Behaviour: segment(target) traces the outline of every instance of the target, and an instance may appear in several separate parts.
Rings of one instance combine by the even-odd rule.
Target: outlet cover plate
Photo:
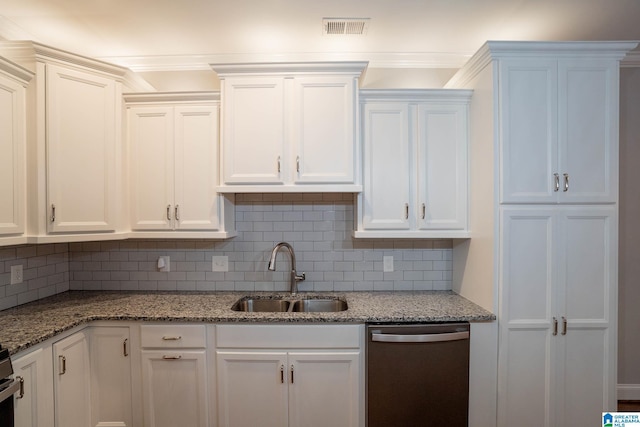
[[[229,271],[228,260],[228,256],[212,256],[212,271],[215,272],[227,272]]]

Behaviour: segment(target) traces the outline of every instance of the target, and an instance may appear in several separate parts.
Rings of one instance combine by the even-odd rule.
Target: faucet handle
[[[297,273],[295,276],[295,280],[298,281],[304,281],[306,278],[304,271],[303,273],[299,275]]]

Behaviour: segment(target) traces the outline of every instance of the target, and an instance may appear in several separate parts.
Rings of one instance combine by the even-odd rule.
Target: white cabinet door
[[[0,73],[0,201],[0,235],[18,235],[24,233],[26,188],[26,177],[25,173],[26,163],[25,156],[26,142],[25,89],[22,85]]]
[[[615,342],[610,316],[615,313],[616,277],[615,254],[615,207],[573,207],[559,208],[510,208],[502,210],[503,257],[500,293],[500,315],[503,320],[500,333],[498,418],[500,426],[519,425],[533,426],[588,425],[604,411],[615,410]]]
[[[173,111],[171,107],[141,107],[129,109],[129,129],[131,166],[130,170],[131,184],[131,203],[132,219],[131,227],[135,230],[168,230],[172,229],[174,181],[173,157],[173,138],[174,128]]]
[[[500,289],[499,312],[501,316],[499,361],[498,366],[498,426],[551,427],[556,425],[550,407],[556,395],[554,383],[556,367],[552,353],[552,345],[554,323],[552,317],[557,317],[552,306],[556,300],[554,239],[556,224],[553,209],[530,210],[513,208],[502,210],[501,226],[502,248],[502,273],[500,279]]]
[[[417,161],[417,201],[413,204],[414,214],[417,219],[417,228],[421,230],[437,229],[460,230],[467,230],[467,178],[468,172],[467,151],[467,105],[419,105],[417,110],[418,118]]]
[[[568,203],[612,203],[617,201],[618,178],[618,106],[619,76],[617,60],[559,60],[558,72],[559,118],[559,172],[562,178],[561,190],[558,192],[560,201]]]
[[[410,228],[408,216],[411,197],[411,175],[413,171],[410,165],[411,141],[412,137],[409,126],[409,106],[405,103],[365,103],[364,108],[364,166],[364,191],[361,204],[363,229],[372,230],[406,230]]]
[[[256,426],[269,427],[287,427],[288,405],[287,384],[289,380],[289,371],[287,365],[287,353],[281,351],[265,352],[248,351],[217,351],[217,358],[219,427],[252,427]]]
[[[21,378],[23,382],[22,393],[14,395],[15,427],[54,427],[53,388],[53,372],[51,346],[46,346],[37,349],[25,355],[13,358],[12,362],[16,379]]]
[[[359,382],[360,368],[360,353],[356,351],[330,351],[324,352],[290,352],[288,356],[289,376],[289,427],[358,427],[360,423],[360,386]]]
[[[129,134],[131,166],[131,226],[133,230],[186,230],[220,230],[220,204],[216,189],[218,169],[218,107],[211,105],[181,105],[177,106],[136,106],[129,109]]]
[[[133,427],[132,408],[132,384],[131,353],[128,327],[93,327],[88,330],[90,341],[91,389],[91,413],[92,421],[91,426],[96,427]]]
[[[338,77],[297,77],[293,79],[293,100],[292,138],[295,158],[289,159],[292,163],[295,159],[295,183],[313,184],[318,183],[336,183],[353,184],[355,179],[355,143],[356,139],[355,126],[355,83],[352,77]]]
[[[557,405],[557,425],[588,425],[604,411],[617,411],[616,392],[616,342],[615,325],[617,313],[617,214],[615,208],[607,206],[594,207],[568,207],[561,210],[558,215],[559,252],[557,257],[559,261],[557,298],[559,306],[556,312],[560,322],[557,358],[559,385]]]
[[[48,232],[72,232],[115,231],[116,185],[115,167],[117,156],[116,90],[115,80],[85,72],[48,64],[46,68],[46,108],[48,211]]]
[[[225,184],[281,184],[288,171],[284,169],[285,165],[284,139],[285,135],[285,102],[284,79],[279,77],[247,77],[234,79],[228,78],[222,82],[222,114],[223,118],[222,137],[222,152]]]
[[[177,350],[142,350],[143,404],[144,427],[172,427],[179,426],[204,427],[208,425],[207,417],[208,409],[206,386],[207,377],[206,370],[206,350]]]
[[[558,100],[557,61],[552,59],[536,59],[527,60],[523,59],[505,59],[500,61],[500,81],[499,102],[501,126],[500,131],[500,144],[501,202],[506,203],[520,203],[525,202],[552,203],[556,201],[555,182],[555,174],[559,173],[557,159]]]
[[[614,203],[617,199],[617,146],[618,126],[617,122],[618,96],[617,61],[610,60],[541,58],[527,59],[518,58],[500,60],[500,92],[499,96],[500,136],[501,203]]]
[[[55,426],[60,427],[88,427],[91,422],[91,402],[89,348],[87,338],[84,332],[81,331],[53,344],[54,376],[55,418]]]
[[[175,179],[174,210],[175,228],[182,230],[216,230],[220,228],[218,199],[216,189],[218,178],[218,106],[181,106],[175,108]]]

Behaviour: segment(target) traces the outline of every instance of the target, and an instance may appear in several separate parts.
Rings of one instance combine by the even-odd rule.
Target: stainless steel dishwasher
[[[469,323],[444,323],[439,324],[404,325],[367,324],[366,370],[367,408],[367,427],[422,427],[437,426],[468,427],[469,361]]]

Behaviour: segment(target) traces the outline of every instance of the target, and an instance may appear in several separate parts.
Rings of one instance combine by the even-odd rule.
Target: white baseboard
[[[640,384],[618,384],[617,388],[618,396],[618,400],[636,400],[640,401]]]

